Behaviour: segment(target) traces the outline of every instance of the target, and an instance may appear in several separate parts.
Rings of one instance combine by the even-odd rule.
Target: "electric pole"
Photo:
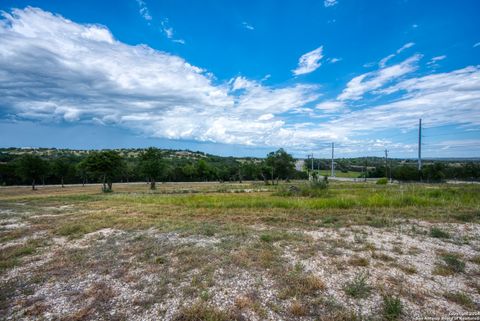
[[[385,176],[388,180],[388,151],[389,150],[385,149]]]
[[[332,147],[331,164],[331,177],[335,177],[334,164],[334,142],[333,141],[331,147]]]
[[[422,126],[422,120],[420,117],[419,122],[418,139],[418,170],[421,171],[422,167],[421,152],[421,148]]]
[[[365,157],[364,173],[364,180],[366,183],[367,179],[368,169],[367,158]]]

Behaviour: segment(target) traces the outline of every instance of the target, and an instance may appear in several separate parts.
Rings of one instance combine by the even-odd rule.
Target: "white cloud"
[[[336,0],[324,0],[324,6],[327,7],[332,7],[338,4],[338,1]]]
[[[330,101],[325,101],[318,104],[314,107],[322,111],[328,113],[336,112],[344,108],[345,108],[345,104],[343,102],[339,101],[329,100]]]
[[[146,20],[148,21],[152,20],[152,16],[150,14],[147,6],[145,2],[146,1],[140,0],[136,0],[137,3],[139,7],[139,12],[142,17]]]
[[[407,43],[396,51],[397,55],[398,54],[405,50],[414,46],[416,44],[412,42],[408,42],[410,43]]]
[[[346,87],[338,97],[339,100],[357,100],[362,98],[364,94],[380,88],[392,81],[417,69],[416,63],[420,60],[422,56],[417,54],[398,64],[388,67],[360,75],[350,80]]]
[[[432,58],[428,63],[427,61],[427,65],[431,66],[432,67],[436,67],[438,66],[437,62],[438,62],[445,59],[448,56],[444,55],[440,55],[442,56],[437,56]]]
[[[251,30],[255,30],[255,28],[250,24],[246,22],[242,22],[242,26],[246,29]]]
[[[383,104],[371,108],[355,111],[340,117],[332,122],[331,126],[340,126],[356,131],[369,131],[396,128],[396,129],[415,128],[419,118],[423,118],[428,127],[432,127],[453,124],[467,124],[474,127],[480,126],[480,114],[478,107],[480,100],[480,66],[471,66],[466,68],[446,73],[435,74],[421,77],[416,77],[404,80],[381,91],[381,94],[399,92],[407,92],[401,98],[393,102]]]
[[[299,58],[298,66],[294,71],[293,69],[293,74],[298,75],[310,73],[314,71],[321,66],[320,60],[323,58],[323,46],[320,46],[320,47],[303,55]]]
[[[97,25],[79,24],[39,9],[27,8],[3,14],[0,26],[0,109],[3,119],[61,122],[91,123],[124,127],[147,136],[261,146],[286,147],[290,150],[314,149],[325,141],[348,142],[359,133],[395,128],[408,129],[416,126],[418,117],[423,117],[428,127],[458,123],[471,128],[480,128],[480,66],[472,66],[447,73],[408,78],[421,56],[415,55],[399,64],[373,71],[356,77],[349,82],[337,100],[320,101],[319,85],[296,84],[280,87],[263,86],[262,82],[239,76],[228,82],[216,82],[215,77],[203,69],[192,65],[180,57],[161,52],[144,45],[132,46],[116,40],[107,28]],[[395,93],[395,101],[351,110],[350,101],[360,99],[366,93],[379,96]],[[365,142],[356,149],[364,150],[373,143]]]
[[[79,24],[36,8],[29,7],[23,10],[14,9],[11,14],[4,13],[0,25],[0,109],[3,115],[14,118],[48,122],[88,122],[125,127],[148,136],[239,144],[279,146],[285,143],[277,138],[282,137],[290,144],[305,144],[295,139],[293,131],[286,122],[270,116],[292,111],[318,99],[317,86],[296,84],[288,87],[271,88],[239,76],[230,84],[213,82],[214,77],[201,68],[191,65],[182,58],[155,50],[145,45],[131,46],[114,39],[107,28],[101,26]]]
[[[397,50],[395,54],[391,54],[387,56],[380,60],[379,65],[382,68],[384,68],[389,60],[390,60],[403,51],[415,45],[416,44],[412,42],[408,42],[410,43],[407,43]]]
[[[474,48],[480,46],[480,42],[478,42],[473,45]]]
[[[341,58],[329,58],[328,61],[330,63],[336,63],[341,61],[343,59]]]

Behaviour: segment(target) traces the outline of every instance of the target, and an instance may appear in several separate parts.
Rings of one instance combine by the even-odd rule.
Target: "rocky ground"
[[[68,214],[73,209],[68,206],[45,208],[40,212],[19,205],[14,209],[1,209],[0,228],[2,259],[0,310],[1,319],[8,320],[291,320],[411,320],[417,317],[435,317],[458,314],[474,318],[480,309],[480,225],[476,223],[432,223],[424,221],[402,220],[386,227],[358,226],[276,229],[259,224],[249,227],[245,234],[227,235],[214,232],[201,234],[178,232],[162,232],[155,228],[131,231],[113,228],[103,228],[77,237],[62,236],[40,228],[23,236],[10,237],[14,231],[27,231],[30,224]]]

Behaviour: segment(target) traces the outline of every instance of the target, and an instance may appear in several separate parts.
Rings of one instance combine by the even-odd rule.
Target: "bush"
[[[381,185],[386,185],[388,183],[388,179],[385,177],[378,179],[376,183],[376,184]]]

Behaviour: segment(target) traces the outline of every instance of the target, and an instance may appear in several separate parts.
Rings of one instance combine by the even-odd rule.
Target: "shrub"
[[[388,179],[385,177],[378,179],[376,183],[376,184],[381,185],[386,185],[388,183]]]

